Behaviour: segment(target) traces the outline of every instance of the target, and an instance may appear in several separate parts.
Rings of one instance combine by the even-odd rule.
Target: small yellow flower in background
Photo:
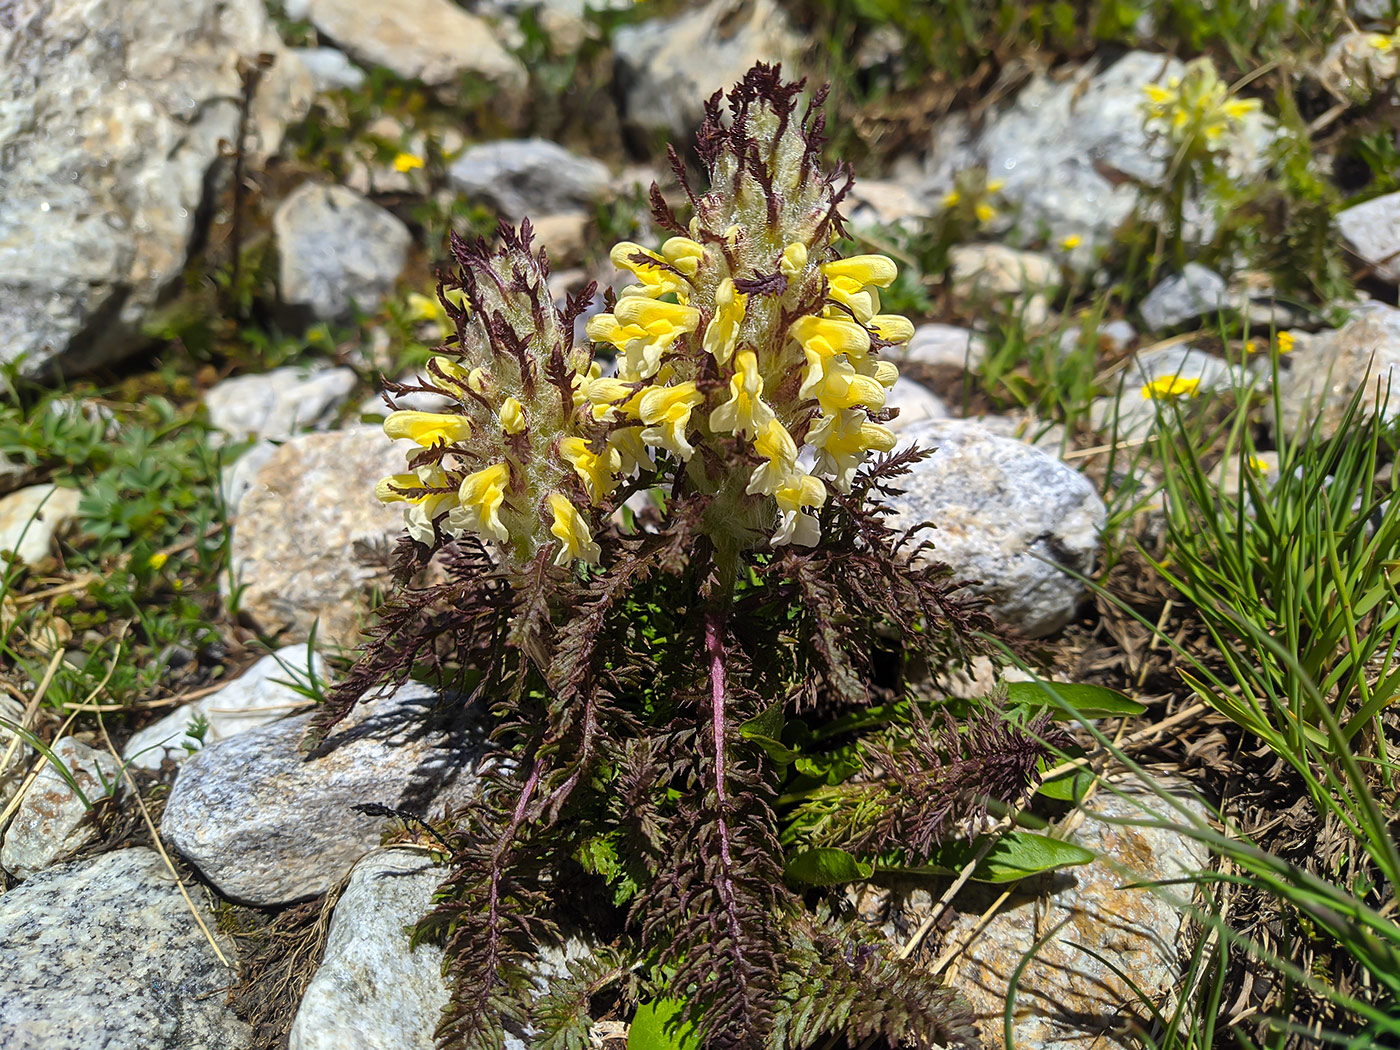
[[[1193,397],[1197,395],[1200,382],[1200,377],[1182,377],[1175,374],[1158,378],[1143,386],[1141,392],[1144,400],[1174,400]]]
[[[415,292],[411,292],[405,297],[406,308],[404,316],[405,320],[411,323],[431,321],[440,323],[447,318],[440,302],[435,298]]]
[[[986,202],[978,202],[974,210],[975,215],[978,221],[983,223],[990,222],[998,214],[995,208]]]
[[[599,561],[601,550],[593,539],[585,519],[565,496],[555,491],[547,495],[546,501],[553,518],[549,531],[562,542],[553,562],[557,566],[563,566],[575,559],[581,559],[594,565]]]
[[[1243,352],[1247,355],[1251,355],[1257,353],[1260,348],[1259,344],[1253,339],[1247,339],[1243,346]]]
[[[961,202],[961,196],[958,190],[950,190],[942,197],[942,204],[945,209],[950,209],[955,207]]]
[[[1386,53],[1397,47],[1397,37],[1389,35],[1377,33],[1372,33],[1367,36],[1367,43],[1378,52]],[[1400,36],[1399,32],[1396,36]]]
[[[985,189],[988,194],[996,193],[1003,189],[1005,185],[1005,180],[998,178],[987,182]]]
[[[393,161],[393,167],[397,172],[405,174],[414,170],[421,169],[426,165],[422,157],[406,152],[398,152]]]
[[[1292,351],[1296,344],[1296,338],[1289,330],[1282,330],[1277,333],[1276,338],[1277,351],[1281,354],[1286,354]]]
[[[1165,85],[1145,83],[1142,90],[1146,97],[1143,106],[1145,128],[1162,133],[1171,143],[1197,153],[1198,159],[1221,148],[1228,132],[1237,131],[1245,116],[1261,108],[1257,99],[1230,97],[1228,86],[1220,80],[1208,58],[1200,58],[1190,61],[1183,76],[1170,78]]]
[[[1082,239],[1079,235],[1071,234],[1062,238],[1059,243],[1060,248],[1065,251],[1070,251],[1076,248],[1082,243]]]
[[[158,571],[165,566],[169,559],[169,553],[157,552],[150,555],[147,562],[148,567],[154,570]]]
[[[1247,458],[1247,467],[1251,473],[1261,476],[1266,475],[1269,469],[1268,463],[1261,459],[1252,455]]]

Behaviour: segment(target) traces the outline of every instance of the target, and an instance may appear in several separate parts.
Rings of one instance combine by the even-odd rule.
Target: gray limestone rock
[[[887,425],[893,432],[900,433],[921,423],[948,418],[950,413],[943,399],[912,379],[901,376],[887,395],[886,407],[899,408],[899,415]]]
[[[1339,212],[1336,217],[1337,228],[1349,246],[1363,262],[1372,267],[1377,276],[1392,283],[1400,283],[1400,191],[1377,197]]]
[[[62,737],[52,745],[53,756],[63,763],[81,792],[81,798],[62,774],[47,762],[26,791],[3,838],[0,848],[0,867],[16,878],[27,878],[72,854],[92,839],[95,831],[87,821],[90,805],[115,792],[119,784],[120,766],[111,755],[94,749],[70,737]]]
[[[616,30],[612,41],[625,119],[647,131],[687,137],[703,118],[703,102],[717,90],[726,90],[738,82],[755,62],[781,62],[787,70],[795,68],[803,46],[776,0],[710,0],[671,19],[650,21]]]
[[[290,366],[263,373],[237,376],[219,382],[206,393],[204,398],[210,425],[237,439],[249,437],[282,441],[305,429],[322,428],[330,424],[358,382],[354,370],[347,368],[330,368],[311,371]]]
[[[420,80],[431,87],[452,91],[465,76],[485,82],[508,96],[525,88],[527,76],[521,63],[503,48],[485,21],[447,0],[288,0],[284,8],[290,18],[310,21],[321,32],[364,67],[384,66],[402,78]]]
[[[913,336],[905,347],[892,352],[891,357],[901,371],[941,394],[961,380],[967,370],[977,370],[986,355],[986,344],[982,337],[970,329],[947,324],[924,324],[916,328]]]
[[[35,753],[32,748],[14,733],[0,723],[0,810],[7,806],[19,788],[30,768],[30,764]],[[14,725],[22,724],[25,706],[7,695],[0,695],[0,718]]]
[[[1042,253],[1023,251],[998,243],[954,245],[948,252],[953,294],[967,298],[1018,294],[1053,289],[1059,282],[1059,270],[1054,260]]]
[[[100,1050],[113,1047],[146,1050],[244,1050],[251,1042],[251,1030],[226,1006],[226,993],[238,977],[234,967],[219,961],[157,852],[137,847],[52,867],[0,896],[0,1045],[9,1050]],[[211,931],[217,926],[193,887],[194,897]],[[234,958],[230,942],[220,938],[225,958]]]
[[[0,197],[0,363],[23,358],[26,373],[74,372],[114,360],[142,345],[142,324],[182,274],[206,195],[229,171],[220,144],[236,140],[240,119],[240,62],[267,52],[275,59],[255,94],[244,146],[254,164],[278,149],[286,123],[300,119],[311,99],[310,76],[278,40],[261,0],[52,0],[6,5],[0,28],[6,71],[0,94],[0,155],[4,156],[5,185]]]
[[[230,552],[231,572],[222,580],[226,600],[232,597],[231,585],[239,587],[239,611],[265,633],[287,643],[308,639],[312,626],[319,621],[318,638],[331,645],[354,645],[366,617],[372,589],[389,583],[383,566],[365,555],[365,546],[391,548],[404,528],[402,508],[380,504],[373,492],[379,479],[403,469],[403,453],[375,426],[358,426],[346,430],[296,436],[277,449],[263,465],[238,504],[233,523]]]
[[[403,271],[412,239],[408,228],[395,216],[345,187],[305,183],[281,203],[272,217],[279,257],[279,288],[283,303],[307,309],[313,316],[324,320],[349,318],[355,308],[370,313],[388,296]]]
[[[1227,303],[1227,284],[1221,276],[1198,263],[1187,263],[1182,272],[1160,281],[1141,302],[1139,309],[1144,324],[1151,330],[1161,330],[1203,317],[1209,322]]]
[[[476,791],[478,766],[485,751],[485,732],[475,713],[466,712],[457,698],[440,705],[436,692],[411,682],[388,696],[362,702],[310,758],[298,751],[312,715],[296,716],[238,734],[205,748],[185,762],[167,803],[161,826],[162,835],[228,897],[261,905],[290,902],[326,892],[380,841],[387,821],[353,810],[360,803],[377,803],[433,818]]]
[[[916,465],[902,484],[907,491],[893,502],[892,524],[903,529],[927,520],[937,527],[926,536],[934,543],[933,558],[949,563],[957,578],[979,581],[972,590],[991,599],[989,610],[999,621],[1028,637],[1042,637],[1062,628],[1075,614],[1082,588],[1079,581],[1061,570],[1061,566],[1083,575],[1092,571],[1106,514],[1105,506],[1089,481],[1054,457],[1026,443],[997,435],[975,422],[947,420],[909,428],[900,435],[902,443],[914,442],[937,451]]]
[[[261,440],[252,444],[235,459],[222,468],[220,478],[220,494],[230,518],[235,515],[240,501],[253,484],[258,473],[277,451],[279,444],[269,440]]]
[[[1335,433],[1353,396],[1361,391],[1361,411],[1381,414],[1389,421],[1400,417],[1400,309],[1371,302],[1343,327],[1314,335],[1295,333],[1295,349],[1284,359],[1288,369],[1280,373],[1279,388],[1284,428],[1294,436],[1316,423],[1320,436],[1327,437]]]
[[[166,757],[180,763],[193,752],[239,733],[271,723],[305,706],[310,702],[289,683],[307,686],[311,675],[323,683],[327,674],[324,661],[305,644],[295,644],[266,656],[220,690],[182,707],[133,735],[123,749],[123,760],[138,768],[158,770]],[[207,724],[202,743],[186,735],[192,723],[202,716]]]
[[[487,142],[468,147],[449,165],[448,178],[453,188],[470,199],[486,201],[515,223],[524,217],[589,207],[606,191],[612,181],[608,168],[599,161],[572,153],[552,141],[536,138]]]
[[[12,557],[19,562],[31,565],[36,564],[49,555],[53,536],[76,518],[81,496],[77,489],[41,484],[14,491],[0,498],[0,567]]]
[[[356,65],[342,52],[334,48],[324,47],[309,47],[292,49],[310,74],[315,90],[318,94],[341,89],[357,90],[366,80],[366,72]]]

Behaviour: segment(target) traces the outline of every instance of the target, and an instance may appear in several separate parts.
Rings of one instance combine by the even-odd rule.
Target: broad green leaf
[[[861,766],[852,748],[844,747],[834,752],[821,755],[804,755],[796,757],[795,766],[799,772],[832,786],[843,783],[860,770]]]
[[[787,880],[818,886],[832,886],[870,878],[874,871],[874,865],[860,860],[846,851],[838,848],[823,847],[808,849],[794,855],[784,866],[784,876]]]
[[[1010,703],[1051,708],[1053,718],[1064,719],[1071,717],[1056,703],[1055,697],[1072,707],[1081,717],[1092,718],[1142,715],[1146,709],[1143,705],[1112,689],[1094,685],[1051,682],[1005,682]]]
[[[1011,882],[1058,868],[1086,864],[1095,858],[1093,853],[1077,845],[1030,832],[1012,830],[1002,835],[974,870],[972,877],[975,881],[993,883]],[[980,837],[970,842],[949,843],[937,850],[927,863],[914,866],[884,863],[879,866],[880,870],[909,874],[952,875],[960,873],[981,848],[984,839]]]
[[[771,705],[758,715],[740,725],[739,730],[742,737],[762,748],[774,761],[785,765],[797,758],[798,752],[784,745],[780,739],[784,730],[784,719],[781,701]]]
[[[679,999],[660,999],[639,1005],[631,1023],[628,1035],[627,1050],[700,1050],[700,1041],[693,1022],[680,1023],[680,1017],[685,1004]]]
[[[1042,796],[1063,801],[1077,802],[1084,798],[1090,786],[1096,778],[1092,771],[1084,767],[1077,767],[1053,779],[1041,782],[1037,790]]]

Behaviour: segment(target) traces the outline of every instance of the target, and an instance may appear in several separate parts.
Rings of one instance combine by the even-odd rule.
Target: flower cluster
[[[1209,60],[1202,57],[1188,64],[1183,75],[1170,77],[1165,86],[1153,83],[1144,85],[1145,101],[1143,105],[1146,127],[1162,134],[1174,148],[1192,152],[1212,153],[1225,147],[1227,133],[1239,128],[1246,115],[1259,109],[1258,99],[1231,98],[1227,85],[1220,80]]]
[[[816,545],[829,486],[847,492],[867,455],[895,447],[885,400],[898,372],[880,353],[908,341],[914,330],[906,318],[881,312],[880,291],[895,281],[896,267],[882,255],[837,256],[831,247],[841,229],[836,207],[851,183],[845,171],[827,174],[819,168],[820,121],[794,119],[793,104],[800,85],[783,84],[774,70],[759,66],[730,94],[730,120],[721,120],[718,96],[709,103],[699,148],[712,182],[708,193],[690,196],[695,213],[685,227],[654,193],[656,220],[675,234],[655,249],[627,241],[612,248],[611,261],[632,280],[587,326],[588,338],[616,359],[612,370],[567,339],[578,304],[558,313],[545,290],[546,260],[530,256],[528,225],[496,255],[455,242],[468,309],[441,298],[460,335],[429,364],[427,389],[453,398],[451,413],[396,411],[385,421],[386,434],[415,441],[410,472],[380,482],[380,499],[404,501],[410,533],[429,545],[467,532],[499,542],[521,564],[554,543],[556,564],[599,558],[594,531],[626,480],[698,494],[710,501],[700,526],[718,546],[735,552],[770,543]]]

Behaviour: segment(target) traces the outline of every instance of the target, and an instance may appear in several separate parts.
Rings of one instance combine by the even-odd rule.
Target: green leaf
[[[775,761],[782,765],[791,764],[798,756],[798,752],[784,745],[780,739],[784,729],[783,703],[779,702],[770,706],[758,715],[740,725],[739,730],[742,737],[763,749]]]
[[[1030,832],[1013,830],[1002,835],[974,870],[972,880],[996,884],[1010,882],[1059,868],[1086,864],[1094,859],[1094,853],[1077,845]],[[880,863],[879,870],[906,874],[957,875],[973,859],[985,841],[984,835],[970,842],[956,842],[943,845],[922,865],[911,866],[900,863]]]
[[[828,754],[820,755],[801,755],[796,758],[795,763],[798,772],[831,786],[842,784],[862,768],[854,748],[846,746]]]
[[[632,1020],[628,1035],[627,1050],[700,1050],[700,1041],[693,1021],[680,1023],[680,1016],[684,1008],[684,1002],[676,999],[661,999],[639,1005]]]
[[[832,886],[870,878],[874,871],[874,864],[862,861],[846,851],[838,848],[823,847],[808,849],[798,853],[788,860],[784,867],[784,876],[787,880],[817,886]]]
[[[1089,788],[1096,778],[1093,772],[1086,767],[1078,767],[1050,780],[1042,782],[1037,789],[1038,793],[1048,798],[1072,802],[1078,802],[1084,798]]]
[[[1073,708],[1079,716],[1086,718],[1133,716],[1141,715],[1147,710],[1144,706],[1119,692],[1105,687],[1085,684],[1034,681],[1004,683],[1010,703],[1052,708],[1052,718],[1067,719],[1071,717],[1056,703],[1056,698]]]

